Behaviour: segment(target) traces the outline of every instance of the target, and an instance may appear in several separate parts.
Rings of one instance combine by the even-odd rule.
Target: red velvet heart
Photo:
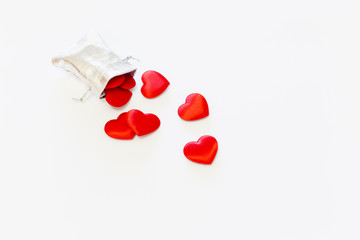
[[[190,160],[197,163],[206,164],[211,164],[213,161],[216,155],[218,149],[218,145],[217,141],[214,137],[207,135],[200,137],[197,142],[190,142],[186,144],[183,151],[185,156]]]
[[[142,79],[143,85],[141,89],[141,91],[144,97],[148,98],[152,98],[156,97],[166,90],[170,83],[169,82],[166,78],[156,71],[150,70],[148,71],[147,71],[142,75]]]
[[[134,79],[130,74],[126,74],[125,79],[125,81],[119,86],[123,89],[130,89],[134,87],[135,87],[136,83]]]
[[[208,116],[209,114],[209,110],[208,105],[206,100],[202,95],[197,93],[194,93],[189,95],[186,99],[185,104],[181,105],[178,109],[178,115],[184,120],[190,121],[193,120],[197,120]]]
[[[135,134],[128,125],[127,122],[128,112],[123,112],[125,113],[121,113],[117,119],[111,120],[106,123],[104,129],[106,134],[111,137],[113,138],[120,139],[133,139],[135,135]]]
[[[128,115],[127,122],[130,128],[139,136],[145,135],[150,133],[154,131],[159,128],[160,124],[160,120],[156,115],[152,114],[145,114],[139,110],[133,109],[128,112]]]
[[[125,75],[118,75],[120,76],[116,76],[109,80],[105,88],[106,89],[114,88],[120,86],[125,80]]]
[[[117,88],[106,89],[104,90],[106,95],[105,98],[106,100],[111,106],[116,107],[120,107],[126,104],[130,99],[132,95],[132,93],[128,90],[121,89],[120,87],[115,87]]]

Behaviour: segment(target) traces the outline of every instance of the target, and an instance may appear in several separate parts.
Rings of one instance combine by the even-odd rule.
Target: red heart
[[[124,112],[119,115],[117,119],[111,120],[106,123],[104,129],[106,134],[111,137],[113,138],[120,139],[130,139],[134,138],[135,134],[128,125],[127,122],[128,113]]]
[[[213,161],[216,155],[218,149],[218,145],[217,141],[214,137],[207,135],[200,137],[197,142],[190,142],[186,144],[183,151],[185,156],[190,160],[197,163],[206,164],[211,164]]]
[[[148,98],[152,98],[156,97],[166,90],[170,83],[169,82],[164,76],[157,72],[152,70],[150,70],[143,73],[142,78],[142,82],[144,83],[141,89],[141,91],[144,97]]]
[[[105,88],[106,89],[114,88],[121,85],[125,80],[125,75],[118,75],[120,76],[116,76],[109,80]]]
[[[208,116],[209,114],[209,110],[208,105],[206,100],[202,95],[197,93],[194,93],[189,95],[186,99],[185,104],[181,105],[178,109],[178,115],[184,120],[190,121],[193,120],[197,120]]]
[[[160,120],[156,115],[152,114],[145,114],[142,112],[138,110],[134,109],[129,111],[128,114],[127,122],[130,128],[139,136],[145,135],[150,133],[154,131],[159,128],[160,124]]]
[[[116,107],[120,107],[126,104],[130,99],[132,95],[132,94],[129,90],[125,90],[118,87],[115,88],[107,89],[104,90],[106,94],[105,98],[106,100],[111,106]]]
[[[130,74],[126,74],[125,79],[125,81],[119,86],[123,89],[130,89],[134,87],[135,87],[136,83],[134,79]]]

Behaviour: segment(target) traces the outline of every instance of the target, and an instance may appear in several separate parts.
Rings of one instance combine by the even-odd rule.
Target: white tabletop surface
[[[359,0],[247,1],[126,1],[122,0],[84,1],[5,1],[0,4],[0,239],[9,240],[35,239],[40,240],[191,239],[300,240],[360,239],[360,4]],[[139,58],[136,88],[130,101],[124,108],[115,109],[93,95],[82,104],[71,99],[81,96],[86,89],[85,85],[51,64],[51,58],[69,47],[90,30],[96,30],[115,53],[123,57],[130,55]],[[103,131],[104,123],[133,108],[157,114],[161,120],[161,127],[153,134],[130,141],[121,141],[110,138]],[[182,149],[187,142],[196,140],[204,134],[214,135],[219,143],[219,151],[213,164],[209,166],[192,163],[183,156]],[[203,94],[209,102],[210,117],[194,122],[185,122],[178,117],[177,110],[187,95],[196,92]],[[160,97],[149,100],[140,95],[141,74],[148,69],[158,70],[172,83]]]

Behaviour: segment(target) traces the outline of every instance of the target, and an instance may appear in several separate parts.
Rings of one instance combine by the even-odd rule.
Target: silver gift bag
[[[109,80],[116,76],[117,76],[129,73],[133,76],[137,68],[129,63],[128,64],[129,57],[124,59],[119,58],[116,54],[109,49],[97,33],[89,33],[77,43],[66,53],[52,59],[52,63],[56,66],[64,69],[89,85],[89,89],[100,98],[104,97],[104,90]]]

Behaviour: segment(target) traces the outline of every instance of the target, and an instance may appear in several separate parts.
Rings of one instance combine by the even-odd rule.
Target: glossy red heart
[[[130,99],[132,95],[132,93],[128,90],[122,89],[119,87],[115,87],[117,88],[105,89],[104,91],[106,95],[105,98],[106,100],[111,106],[116,107],[120,107],[126,104]]]
[[[125,77],[125,81],[119,86],[123,89],[130,89],[134,87],[135,87],[136,83],[136,82],[133,77],[129,74],[126,74]]]
[[[197,93],[194,93],[189,95],[186,99],[185,103],[178,108],[178,115],[179,115],[181,119],[189,121],[196,120],[206,117],[209,115],[209,110],[208,105],[206,100],[202,95]]]
[[[207,135],[201,137],[198,141],[194,142],[190,142],[186,144],[183,151],[185,156],[190,160],[197,163],[206,164],[211,164],[213,161],[216,155],[218,148],[218,143],[217,141],[214,137]]]
[[[142,78],[143,85],[141,89],[141,91],[144,97],[148,98],[152,98],[156,97],[166,90],[170,83],[169,82],[164,76],[157,72],[152,70],[150,70],[143,73]]]
[[[160,120],[156,115],[152,114],[145,114],[139,110],[133,109],[128,112],[128,115],[127,122],[130,128],[139,136],[145,135],[150,133],[154,131],[159,128],[160,124]]]
[[[111,137],[113,138],[120,139],[133,139],[135,135],[135,134],[129,126],[128,126],[127,122],[128,112],[123,112],[125,113],[121,113],[117,119],[111,120],[106,123],[104,129],[106,134]]]
[[[116,76],[109,80],[105,88],[106,89],[114,88],[120,86],[125,80],[125,75],[118,75],[120,76]]]

